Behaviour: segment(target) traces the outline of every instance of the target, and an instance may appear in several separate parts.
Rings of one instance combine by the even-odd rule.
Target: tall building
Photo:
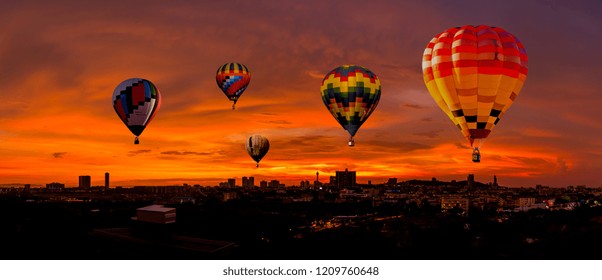
[[[469,189],[472,188],[473,188],[474,184],[474,174],[469,174],[467,178],[467,184]]]
[[[260,188],[266,188],[268,186],[268,182],[264,180],[263,180],[261,181],[260,182]]]
[[[497,178],[496,175],[494,175],[493,186],[496,187],[498,186]]]
[[[110,188],[109,173],[110,172],[106,172],[105,175],[105,190],[108,190]]]
[[[242,185],[243,187],[247,187],[249,188],[254,187],[254,177],[242,177]]]
[[[228,178],[228,183],[229,187],[234,188],[236,185],[236,179],[234,178],[230,178],[229,180]]]
[[[81,175],[83,176],[79,176],[79,188],[87,190],[90,190],[91,184],[91,176],[87,175]]]
[[[348,169],[345,169],[345,171],[336,171],[336,178],[337,186],[338,188],[353,187],[356,185],[356,171],[348,171]]]

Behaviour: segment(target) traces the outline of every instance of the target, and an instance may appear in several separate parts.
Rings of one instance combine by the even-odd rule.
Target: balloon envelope
[[[115,89],[113,93],[112,100],[113,107],[118,116],[128,128],[136,137],[135,145],[138,141],[138,138],[155,115],[161,104],[161,94],[154,84],[148,80],[139,78],[131,78],[120,83]]]
[[[249,70],[245,65],[238,63],[227,63],[222,66],[218,68],[216,75],[216,80],[218,85],[223,92],[229,100],[233,101],[233,108],[234,110],[234,105],[243,93],[248,86],[250,81],[251,76]]]
[[[377,76],[370,70],[361,66],[353,65],[342,65],[329,72],[322,81],[321,90],[322,99],[325,105],[331,114],[337,121],[351,136],[349,145],[353,147],[353,137],[361,126],[368,118],[375,109],[379,102],[381,91],[381,83]]]
[[[512,104],[521,90],[526,79],[528,69],[527,65],[528,59],[524,46],[517,37],[501,28],[480,25],[451,28],[435,36],[428,44],[423,54],[422,66],[424,82],[430,94],[440,108],[462,132],[472,146],[477,147],[481,145]]]
[[[261,135],[251,135],[247,140],[245,145],[247,153],[250,155],[257,164],[256,165],[258,168],[258,164],[261,160],[267,153],[270,147],[269,142],[267,138]]]

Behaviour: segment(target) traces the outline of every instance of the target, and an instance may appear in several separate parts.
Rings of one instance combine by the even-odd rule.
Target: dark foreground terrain
[[[471,210],[467,216],[460,213],[443,213],[436,207],[409,205],[383,205],[375,206],[368,202],[341,203],[319,202],[300,202],[294,203],[235,201],[195,204],[190,203],[166,205],[177,209],[177,223],[168,225],[145,224],[131,220],[136,214],[136,208],[152,204],[152,201],[109,201],[61,202],[35,201],[4,197],[0,199],[0,238],[2,242],[1,259],[23,260],[46,259],[58,260],[85,259],[95,260],[154,259],[333,259],[374,260],[379,259],[412,260],[533,259],[577,260],[599,258],[595,252],[602,250],[602,207],[579,207],[572,210],[555,210],[536,209],[525,212],[499,213],[493,211]]]

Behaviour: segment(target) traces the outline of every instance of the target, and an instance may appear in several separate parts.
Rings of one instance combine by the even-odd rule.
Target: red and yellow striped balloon
[[[451,28],[435,36],[428,44],[424,52],[422,64],[424,81],[429,92],[441,109],[463,133],[473,148],[481,145],[517,97],[526,79],[528,69],[527,65],[528,59],[524,46],[514,35],[499,27],[481,26],[467,26]]]

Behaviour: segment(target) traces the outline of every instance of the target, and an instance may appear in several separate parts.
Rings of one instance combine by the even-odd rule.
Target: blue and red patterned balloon
[[[161,104],[161,94],[155,85],[148,80],[139,78],[132,78],[121,82],[115,89],[112,98],[112,103],[116,113],[123,122],[135,136],[134,144],[139,144],[138,138],[156,114]]]
[[[230,101],[233,101],[232,109],[235,109],[235,105],[238,100],[248,86],[250,81],[251,76],[249,70],[245,65],[238,63],[227,63],[222,66],[218,68],[216,75],[216,80],[218,85]]]

